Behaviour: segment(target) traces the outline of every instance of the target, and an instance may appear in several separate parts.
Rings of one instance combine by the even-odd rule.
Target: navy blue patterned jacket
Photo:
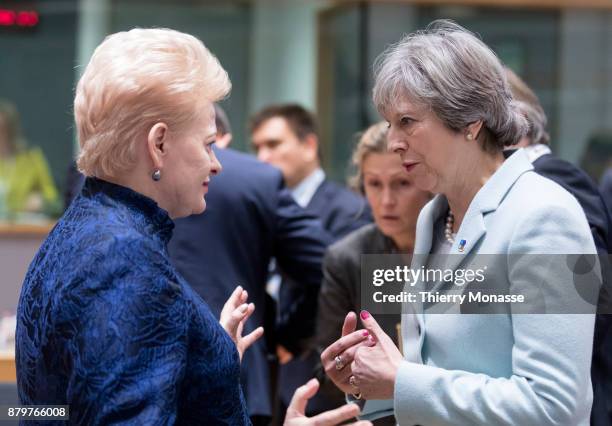
[[[154,425],[177,424],[225,424],[238,425],[249,424],[241,389],[239,357],[235,346],[205,303],[179,275],[169,261],[166,246],[171,236],[173,223],[165,212],[152,200],[126,188],[89,177],[81,194],[74,201],[43,244],[31,264],[23,285],[17,314],[16,361],[19,396],[22,404],[64,404],[70,406],[70,424],[96,425],[108,423]]]

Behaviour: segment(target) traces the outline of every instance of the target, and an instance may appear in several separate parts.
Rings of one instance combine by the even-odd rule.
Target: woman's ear
[[[466,139],[471,140],[477,140],[481,129],[482,129],[483,124],[483,120],[479,120],[474,122],[467,125],[465,131],[465,135]]]
[[[165,144],[167,140],[168,128],[166,124],[162,122],[158,122],[149,131],[147,138],[147,149],[151,158],[151,160],[155,169],[161,169],[163,166],[163,160],[166,153]]]

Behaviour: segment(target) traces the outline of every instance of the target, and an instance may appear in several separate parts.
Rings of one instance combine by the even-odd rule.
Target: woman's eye
[[[399,182],[400,186],[405,187],[406,187],[410,186],[410,182],[406,180],[403,180]]]
[[[400,123],[403,127],[404,126],[411,124],[414,120],[409,117],[405,116],[400,119]]]
[[[376,181],[368,181],[367,180],[366,185],[370,187],[376,188],[380,187],[380,182]]]

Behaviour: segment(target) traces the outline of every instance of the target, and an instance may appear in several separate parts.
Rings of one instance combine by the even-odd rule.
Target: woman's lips
[[[412,171],[417,164],[420,164],[417,162],[406,162],[402,164],[404,165],[403,166],[407,172],[408,172]]]

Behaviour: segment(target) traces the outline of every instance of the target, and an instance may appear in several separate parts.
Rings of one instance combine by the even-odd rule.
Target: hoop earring
[[[156,169],[152,174],[151,176],[153,181],[160,181],[161,177],[161,171],[158,169]]]

